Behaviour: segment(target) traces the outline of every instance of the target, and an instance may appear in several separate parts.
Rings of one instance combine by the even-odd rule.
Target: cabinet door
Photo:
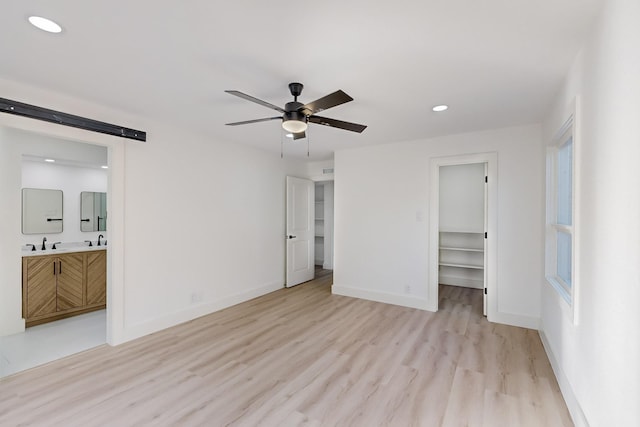
[[[95,251],[97,252],[92,252],[87,255],[87,298],[86,305],[101,305],[106,304],[106,251]]]
[[[56,276],[57,268],[55,265],[57,259],[55,257],[43,256],[38,257],[28,258],[24,261],[25,268],[26,288],[26,296],[25,313],[23,313],[26,319],[49,314],[56,312],[57,305],[56,300]]]
[[[74,254],[60,255],[58,259],[57,296],[57,311],[62,311],[83,306],[83,255],[75,253]]]

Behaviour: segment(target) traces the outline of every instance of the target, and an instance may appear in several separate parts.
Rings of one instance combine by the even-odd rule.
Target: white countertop
[[[79,252],[101,250],[105,250],[109,247],[104,245],[98,246],[94,243],[93,246],[89,246],[89,244],[84,242],[78,242],[60,243],[56,245],[56,249],[51,249],[54,244],[47,242],[46,245],[47,250],[41,250],[42,243],[36,243],[36,249],[34,252],[30,245],[22,247],[22,257],[29,256],[33,256],[52,255],[73,252]]]

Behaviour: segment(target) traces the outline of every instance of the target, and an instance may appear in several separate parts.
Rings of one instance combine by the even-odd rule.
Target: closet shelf
[[[459,247],[441,247],[438,249],[443,250],[459,251],[470,252],[484,252],[484,249],[471,248]]]
[[[476,269],[483,270],[484,268],[483,266],[479,265],[466,264],[446,263],[439,263],[440,266],[453,267],[461,268]]]

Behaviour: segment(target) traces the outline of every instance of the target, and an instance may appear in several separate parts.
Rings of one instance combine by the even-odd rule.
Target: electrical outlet
[[[193,304],[198,303],[203,301],[203,291],[196,291],[191,294],[191,304]]]

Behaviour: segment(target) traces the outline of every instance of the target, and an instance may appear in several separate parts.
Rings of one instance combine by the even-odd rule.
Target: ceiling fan
[[[314,123],[355,132],[361,133],[367,126],[314,115],[317,113],[353,100],[354,99],[341,90],[339,90],[307,104],[302,104],[296,100],[303,90],[303,84],[299,83],[290,83],[288,86],[294,101],[286,103],[284,109],[267,102],[235,90],[226,90],[225,92],[264,106],[282,113],[282,116],[278,116],[252,120],[230,123],[226,125],[233,126],[275,120],[282,120],[282,127],[293,135],[294,140],[306,137],[306,132],[309,123]]]

